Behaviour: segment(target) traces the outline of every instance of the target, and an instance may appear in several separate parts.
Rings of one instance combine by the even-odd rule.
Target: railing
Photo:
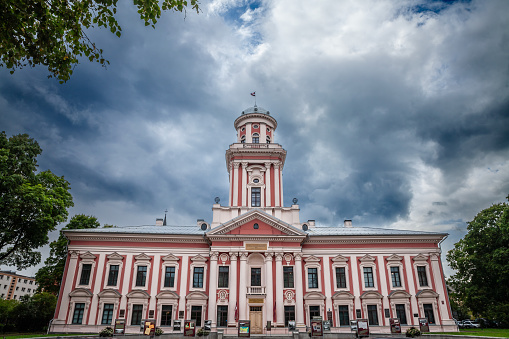
[[[265,287],[255,286],[248,286],[247,289],[247,294],[256,295],[264,295],[266,294],[265,289]]]
[[[246,148],[269,148],[269,145],[271,144],[265,143],[243,143],[243,147]]]

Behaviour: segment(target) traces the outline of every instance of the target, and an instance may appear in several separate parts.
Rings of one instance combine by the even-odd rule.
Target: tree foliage
[[[37,142],[26,134],[18,135],[7,138],[4,131],[0,135],[0,264],[15,265],[19,270],[39,263],[41,259],[41,254],[33,250],[48,243],[48,232],[54,230],[57,224],[66,220],[68,214],[67,208],[73,206],[72,195],[68,192],[71,185],[62,177],[56,176],[49,170],[37,173],[37,163],[36,158],[42,151]]]
[[[45,261],[45,266],[38,270],[35,276],[35,278],[38,284],[38,290],[43,291],[57,295],[59,292],[61,280],[64,272],[67,255],[67,238],[61,233],[58,239],[50,243],[50,256]],[[79,214],[72,217],[67,225],[62,229],[86,229],[99,227],[100,225],[96,217]]]
[[[509,271],[509,203],[499,203],[478,213],[476,217],[468,224],[466,236],[456,244],[454,248],[448,252],[447,259],[451,267],[456,270],[456,274],[451,277],[450,282],[454,292],[458,299],[476,315],[498,320],[509,324]]]
[[[53,317],[57,300],[56,296],[44,292],[42,293],[38,293],[31,296],[26,295],[21,297],[19,301],[15,300],[4,300],[0,299],[0,329],[4,332],[12,331],[25,332],[32,332],[45,330],[49,322]]]
[[[68,80],[73,73],[73,69],[83,55],[90,60],[105,65],[109,63],[102,55],[103,51],[92,42],[87,35],[87,29],[98,27],[105,27],[120,38],[122,30],[115,17],[117,10],[117,0],[83,0],[79,1],[61,0],[0,0],[0,52],[1,58],[0,65],[5,65],[13,73],[15,69],[27,66],[43,65],[47,67],[50,73],[49,77],[56,77],[62,83]],[[161,2],[157,0],[133,0],[133,4],[137,7],[140,17],[144,22],[146,26],[154,26],[161,15],[161,11],[175,11],[184,12],[188,4],[188,0],[165,0]],[[197,0],[190,0],[189,4],[193,10],[199,11]]]

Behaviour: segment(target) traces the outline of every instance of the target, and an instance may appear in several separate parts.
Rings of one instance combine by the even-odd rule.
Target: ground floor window
[[[103,309],[103,314],[101,324],[106,325],[111,325],[112,323],[112,321],[114,306],[113,304],[104,304]]]
[[[396,317],[400,320],[400,324],[403,325],[407,325],[407,320],[406,316],[405,305],[403,304],[397,304],[396,307]]]
[[[310,320],[309,324],[311,324],[311,320],[313,320],[313,317],[317,317],[321,316],[320,311],[320,306],[309,306],[309,312]]]
[[[171,326],[172,312],[172,305],[162,305],[161,314],[161,326]]]
[[[346,305],[340,305],[338,310],[340,326],[348,326],[350,325],[349,314],[348,306]]]
[[[143,307],[143,305],[133,305],[131,321],[131,325],[140,325],[141,323]]]
[[[285,317],[285,327],[288,327],[288,322],[291,321],[295,321],[295,306],[286,306],[284,307]]]
[[[192,306],[191,309],[191,319],[195,320],[196,321],[195,325],[201,327],[202,325],[202,306]]]
[[[227,322],[228,306],[224,306],[220,305],[218,306],[217,307],[217,326],[220,327],[225,327],[227,326]]]
[[[435,319],[433,309],[433,305],[431,304],[423,304],[424,315],[427,319],[429,324],[435,324]]]
[[[84,303],[76,303],[75,305],[73,317],[72,324],[82,324],[83,317],[85,305]]]
[[[368,315],[368,319],[369,325],[379,325],[378,318],[377,310],[377,306],[375,305],[368,305],[367,307]]]

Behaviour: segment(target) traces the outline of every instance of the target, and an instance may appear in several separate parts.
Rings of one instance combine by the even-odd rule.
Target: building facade
[[[36,292],[38,286],[35,281],[35,278],[26,276],[20,275],[15,272],[11,271],[0,271],[0,298],[8,300],[19,300],[22,296],[26,295],[31,296]]]
[[[113,323],[115,319],[125,319],[127,333],[138,333],[141,319],[152,319],[169,334],[175,319],[194,319],[200,327],[209,319],[212,329],[235,330],[239,320],[250,320],[252,333],[262,333],[268,320],[275,328],[272,333],[287,331],[288,321],[295,321],[298,329],[304,332],[315,315],[331,321],[331,332],[350,332],[349,321],[361,318],[369,319],[372,333],[390,333],[389,318],[399,318],[403,329],[418,325],[418,318],[428,318],[432,332],[457,330],[452,317],[440,257],[440,244],[447,235],[443,233],[395,230],[380,228],[353,227],[349,220],[339,227],[318,227],[313,219],[301,223],[297,199],[288,207],[283,206],[283,169],[287,152],[275,140],[277,122],[266,109],[255,106],[244,110],[234,123],[238,138],[226,152],[226,165],[229,176],[229,201],[224,207],[216,197],[211,223],[200,219],[194,226],[168,226],[160,219],[152,226],[124,227],[63,231],[69,240],[67,263],[51,332],[96,332]]]

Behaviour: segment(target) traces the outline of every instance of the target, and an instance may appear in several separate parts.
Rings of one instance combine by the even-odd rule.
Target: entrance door
[[[262,306],[251,306],[250,309],[250,316],[251,330],[253,334],[262,334],[263,332],[263,317]]]

